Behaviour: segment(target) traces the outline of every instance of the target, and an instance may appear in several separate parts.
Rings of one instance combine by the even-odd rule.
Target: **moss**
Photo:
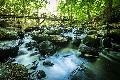
[[[7,79],[12,80],[27,80],[28,76],[28,71],[23,65],[12,63],[0,63],[0,80],[9,80]]]
[[[5,29],[6,28],[0,28],[0,40],[10,40],[17,39],[18,35],[17,36],[17,31]]]

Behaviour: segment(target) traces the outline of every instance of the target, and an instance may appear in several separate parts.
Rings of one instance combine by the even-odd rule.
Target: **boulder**
[[[81,43],[81,39],[79,38],[75,38],[72,43],[74,46],[79,47],[80,43]]]
[[[42,70],[38,70],[40,71],[37,71],[36,75],[37,73],[37,78],[39,79],[47,77],[46,76],[45,72]]]
[[[9,23],[4,19],[0,19],[0,27],[5,28],[9,26]]]
[[[20,30],[20,31],[17,32],[18,35],[20,39],[24,38],[24,32]]]
[[[11,80],[29,80],[27,79],[28,77],[28,70],[26,69],[27,68],[22,65],[13,63],[0,63],[0,80],[6,80],[10,79]]]
[[[0,28],[0,40],[14,40],[18,38],[18,36],[17,31],[12,30],[8,30],[4,28]]]
[[[42,34],[36,33],[32,33],[32,38],[39,43],[43,41],[45,41],[49,39],[50,37],[49,38],[48,34]]]
[[[99,38],[95,35],[87,35],[83,40],[83,44],[84,44],[90,47],[99,48],[100,44],[100,38]]]
[[[79,30],[75,30],[73,33],[77,35],[79,34],[83,34],[84,32],[85,31],[81,29]]]
[[[44,61],[43,64],[45,66],[53,66],[54,65],[51,61],[47,60],[48,61]]]
[[[33,35],[32,33],[32,38],[39,43],[43,41],[47,41],[47,40],[52,42],[53,43],[58,46],[66,46],[70,40],[70,38],[59,35],[52,35],[44,34],[34,33]]]
[[[44,30],[44,29],[38,26],[33,26],[35,27],[29,27],[24,30],[26,32],[38,31],[43,32]]]
[[[120,30],[118,29],[114,29],[110,30],[110,33],[108,34],[108,38],[109,36],[111,38],[113,43],[115,43],[120,44],[120,40],[119,42],[120,36]]]
[[[87,31],[87,33],[88,35],[92,35],[97,33],[97,30],[91,30]]]
[[[55,29],[53,30],[45,30],[44,33],[50,35],[60,35],[63,31],[60,29]]]
[[[66,46],[69,42],[67,38],[60,35],[50,35],[49,41],[50,41],[56,45],[57,46],[63,47]]]
[[[30,42],[25,44],[25,47],[30,48],[38,47],[38,46],[37,42],[33,41]]]
[[[79,50],[82,54],[83,55],[85,56],[87,54],[90,56],[98,56],[99,55],[98,51],[100,51],[92,47],[89,47],[84,44],[82,44],[81,46],[80,44]]]
[[[38,66],[39,62],[35,61],[33,61],[30,69],[36,70],[36,69]]]
[[[111,48],[112,46],[111,42],[111,38],[109,37],[105,37],[102,42],[104,48]]]
[[[50,55],[54,53],[55,51],[55,46],[51,43],[53,42],[48,41],[44,41],[40,43],[39,46],[39,51],[41,54],[41,55],[45,56],[46,55]]]
[[[72,27],[67,27],[62,29],[64,33],[72,32]]]
[[[15,40],[11,40],[13,41],[0,41],[0,61],[4,61],[6,59],[10,57],[15,57],[17,55],[19,48],[18,42],[19,44],[19,42]]]

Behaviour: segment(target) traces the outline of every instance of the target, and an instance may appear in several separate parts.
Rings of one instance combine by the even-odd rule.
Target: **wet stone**
[[[28,44],[27,42],[25,46],[28,47],[34,48],[32,47],[37,47],[37,43],[35,42],[29,42]]]
[[[98,50],[92,47],[89,47],[83,44],[81,46],[80,44],[79,51],[82,53],[81,56],[85,55],[83,56],[90,56],[88,57],[92,56],[90,57],[94,56],[98,56],[99,55]]]
[[[41,55],[45,56],[46,54],[49,55],[53,54],[55,50],[54,48],[54,44],[53,46],[52,42],[48,41],[44,41],[40,43],[39,46],[39,51],[41,54]]]
[[[44,61],[43,64],[45,66],[53,66],[54,65],[51,61],[47,60],[49,61]]]
[[[30,56],[34,56],[39,54],[39,52],[37,51],[33,52],[35,53],[30,54]]]
[[[0,61],[4,61],[4,60],[9,58],[10,57],[15,57],[17,55],[19,48],[18,41],[14,40],[10,41],[0,41]]]
[[[77,47],[79,47],[80,43],[81,43],[81,39],[80,38],[76,38],[74,39],[72,44]]]
[[[88,46],[91,47],[98,48],[100,45],[100,40],[97,36],[96,34],[92,35],[88,35],[83,39],[83,43]]]
[[[33,60],[31,68],[29,68],[34,70],[38,67],[38,63],[40,62],[34,61]]]
[[[37,78],[39,79],[47,77],[46,76],[45,72],[43,70],[39,70],[38,72],[37,70]]]

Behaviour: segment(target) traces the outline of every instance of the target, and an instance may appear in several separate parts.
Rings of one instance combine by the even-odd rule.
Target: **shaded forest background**
[[[57,6],[57,15],[55,15],[52,13],[39,13],[39,10],[46,7],[49,3],[49,1],[45,0],[0,0],[0,18],[5,20],[1,20],[1,27],[4,27],[9,25],[5,24],[6,22],[12,25],[9,26],[21,25],[24,29],[24,27],[30,27],[33,25],[44,25],[48,26],[55,25],[76,26],[80,26],[84,24],[88,26],[88,25],[93,27],[97,27],[99,25],[109,23],[116,23],[120,21],[120,0],[59,0]]]

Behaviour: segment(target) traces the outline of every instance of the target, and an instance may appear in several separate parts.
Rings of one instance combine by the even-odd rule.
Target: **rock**
[[[83,40],[83,44],[84,44],[90,47],[99,48],[100,44],[100,38],[99,38],[95,35],[87,35]]]
[[[18,37],[17,31],[13,30],[8,30],[4,28],[0,28],[0,40],[16,40]]]
[[[5,19],[0,19],[0,27],[5,28],[9,26],[9,24],[6,20],[5,22]]]
[[[89,56],[98,56],[99,55],[98,50],[92,47],[89,47],[83,44],[81,46],[80,44],[79,50],[82,54],[83,55],[85,56],[85,54],[89,54]]]
[[[97,33],[99,36],[100,37],[106,36],[107,34],[107,30],[101,30],[97,31]]]
[[[52,42],[53,43],[58,46],[63,46],[67,45],[70,40],[70,38],[67,38],[63,36],[59,35],[54,35],[42,34],[34,33],[36,34],[32,34],[33,39],[39,43],[41,43],[43,41],[47,41],[47,40]]]
[[[32,42],[26,43],[25,47],[29,47],[27,48],[32,49],[35,47],[38,47],[37,43],[34,41]]]
[[[47,77],[46,76],[45,72],[43,70],[39,70],[37,73],[37,78],[39,79]]]
[[[75,30],[73,33],[77,35],[79,34],[83,34],[84,32],[85,31],[81,29],[79,30]]]
[[[53,30],[45,30],[44,33],[50,35],[60,35],[63,31],[60,29],[55,29]]]
[[[39,62],[35,61],[33,61],[32,64],[31,68],[29,68],[35,70],[37,67]]]
[[[10,57],[15,57],[17,55],[19,48],[18,42],[15,40],[11,40],[13,41],[0,41],[0,61],[4,61],[6,59]]]
[[[97,33],[97,30],[91,30],[87,31],[87,33],[88,35],[92,35]]]
[[[39,51],[41,54],[41,55],[45,56],[46,55],[50,55],[54,53],[55,51],[55,46],[51,43],[53,42],[48,41],[44,41],[40,43],[39,46]]]
[[[30,56],[34,56],[39,54],[39,52],[37,51],[33,52],[35,53],[30,54]]]
[[[6,61],[9,63],[15,61],[15,58],[8,57],[10,58]]]
[[[120,44],[120,40],[119,42],[120,36],[120,30],[118,29],[114,29],[110,30],[110,33],[108,34],[108,38],[109,36],[111,38],[113,43],[115,43]]]
[[[120,49],[120,45],[113,43],[112,44],[112,50],[114,51],[118,51],[119,53]]]
[[[72,43],[74,46],[79,47],[80,43],[81,43],[81,39],[79,38],[75,38]]]
[[[117,5],[113,7],[112,12],[111,21],[110,19],[111,23],[115,23],[120,22],[120,5]]]
[[[20,39],[24,38],[24,32],[20,30],[20,31],[17,32],[18,35]]]
[[[49,39],[50,37],[49,38],[48,34],[44,34],[34,33],[32,35],[33,40],[37,41],[39,43],[43,41],[45,41]]]
[[[66,38],[68,42],[72,41],[72,37],[68,36],[62,36]]]
[[[112,47],[111,42],[111,38],[109,37],[105,37],[103,40],[103,47],[106,48],[111,48]]]
[[[67,45],[68,45],[69,42],[67,38],[65,37],[63,37],[59,35],[50,35],[49,41],[50,41],[56,45],[57,46],[63,47]]]
[[[44,61],[43,64],[45,66],[53,66],[54,65],[51,61],[47,60],[48,61]]]
[[[38,31],[42,31],[43,33],[44,29],[43,29],[38,26],[33,26],[35,27],[29,27],[24,30],[26,32]]]
[[[28,70],[26,69],[27,68],[22,65],[13,63],[0,63],[0,80],[6,80],[10,79],[11,80],[29,80],[27,79],[28,77]]]
[[[72,32],[72,27],[67,27],[62,29],[64,33]]]

